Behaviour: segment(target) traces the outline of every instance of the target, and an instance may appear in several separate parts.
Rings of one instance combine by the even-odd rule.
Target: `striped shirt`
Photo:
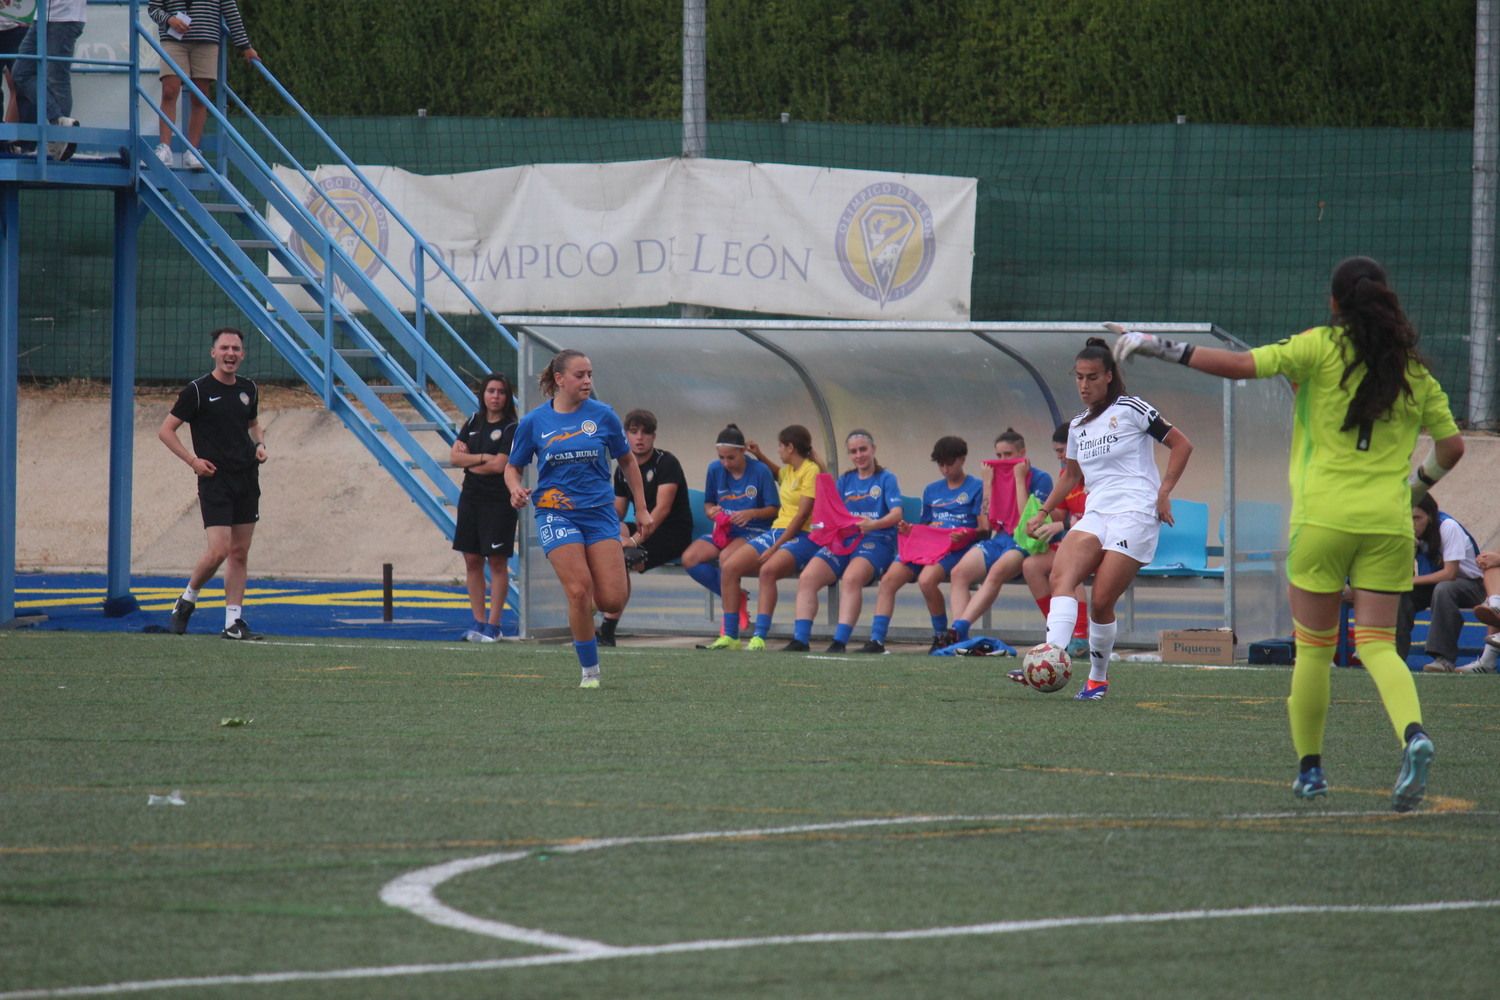
[[[221,21],[227,23],[231,43],[239,49],[247,49],[253,47],[243,23],[237,0],[149,0],[148,15],[157,23],[160,41],[204,42],[218,44],[221,39]],[[191,19],[191,24],[181,39],[173,39],[168,35],[170,17],[186,13]]]

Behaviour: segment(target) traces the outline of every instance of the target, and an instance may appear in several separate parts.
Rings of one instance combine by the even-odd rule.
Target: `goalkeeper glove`
[[[1191,344],[1171,340],[1147,333],[1126,330],[1121,324],[1105,322],[1104,327],[1120,335],[1111,349],[1117,363],[1122,363],[1137,355],[1156,358],[1187,365],[1194,349]]]

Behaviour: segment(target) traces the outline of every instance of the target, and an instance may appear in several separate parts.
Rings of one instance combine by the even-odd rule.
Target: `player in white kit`
[[[1184,433],[1163,419],[1148,402],[1125,394],[1124,380],[1104,339],[1091,337],[1075,359],[1074,379],[1086,411],[1070,421],[1064,468],[1042,508],[1026,525],[1033,533],[1083,478],[1089,483],[1085,513],[1072,527],[1057,551],[1050,577],[1052,596],[1047,621],[1047,643],[1066,650],[1078,613],[1075,588],[1092,574],[1094,579],[1089,608],[1090,673],[1076,700],[1099,700],[1107,694],[1109,661],[1116,635],[1115,605],[1142,567],[1153,560],[1161,522],[1172,523],[1170,496],[1186,466],[1193,447]],[[1155,460],[1153,440],[1170,450],[1166,473],[1159,474]]]

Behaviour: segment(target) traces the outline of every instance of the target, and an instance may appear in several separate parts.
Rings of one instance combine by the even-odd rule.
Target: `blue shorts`
[[[894,561],[896,556],[896,546],[894,540],[878,538],[873,539],[865,538],[856,549],[845,555],[836,555],[827,547],[820,548],[816,553],[816,557],[826,562],[833,570],[836,576],[841,577],[852,560],[857,557],[867,560],[874,567],[874,575],[872,579],[878,580]]]
[[[988,539],[975,543],[983,553],[986,573],[992,567],[997,560],[1007,552],[1014,551],[1020,551],[1013,538],[1009,535],[1001,535],[997,534]]]
[[[537,532],[544,554],[550,555],[553,550],[569,544],[581,544],[587,547],[606,540],[619,541],[620,523],[614,507],[610,506],[570,510],[538,509],[534,512]]]
[[[818,551],[819,547],[805,532],[788,540],[781,549],[792,554],[797,571],[800,571]],[[761,554],[767,552],[781,535],[783,529],[768,529],[763,532],[747,539],[748,544]]]
[[[942,557],[935,565],[941,566],[946,577],[951,578],[952,570],[974,546],[970,545],[960,550],[950,552]],[[910,571],[914,578],[919,577],[923,571],[927,569],[928,565],[913,563],[904,563]]]

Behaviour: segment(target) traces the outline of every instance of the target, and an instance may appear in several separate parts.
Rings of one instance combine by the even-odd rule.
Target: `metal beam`
[[[136,325],[139,228],[145,211],[134,188],[116,191],[114,202],[114,287],[113,292],[107,566],[107,585],[104,611],[108,617],[121,617],[139,609],[130,589],[132,525],[133,454],[135,404],[134,396],[137,354]]]
[[[18,387],[19,365],[18,338],[19,308],[19,187],[5,184],[0,190],[0,627],[15,620],[16,551],[18,440]]]

